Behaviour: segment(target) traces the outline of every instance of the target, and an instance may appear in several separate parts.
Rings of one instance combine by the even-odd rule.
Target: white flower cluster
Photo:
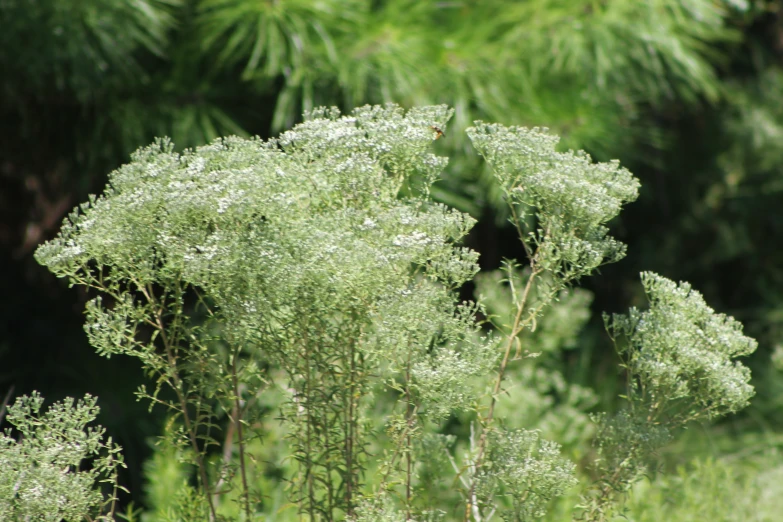
[[[608,235],[604,224],[618,215],[623,204],[633,201],[638,197],[639,182],[627,169],[620,167],[619,162],[596,163],[584,152],[559,153],[555,148],[559,139],[538,128],[530,129],[478,122],[467,131],[475,147],[491,166],[497,180],[518,214],[523,215],[532,207],[538,222],[533,231],[533,239],[540,249],[536,260],[542,268],[561,275],[566,280],[589,274],[598,265],[619,260],[624,254],[624,247]]]
[[[98,486],[99,482],[116,484],[116,469],[123,465],[118,447],[110,440],[104,442],[104,429],[97,427],[86,427],[98,414],[95,397],[88,396],[76,403],[71,399],[56,403],[42,414],[43,398],[35,392],[30,396],[21,396],[8,410],[8,422],[16,428],[21,436],[18,441],[10,436],[10,429],[0,437],[0,520],[39,520],[43,521],[78,520],[96,516],[107,501]],[[91,460],[92,466],[83,466]]]
[[[513,431],[496,431],[491,434],[489,461],[483,468],[479,483],[478,492],[487,495],[493,493],[500,496],[501,516],[506,520],[529,520],[542,517],[546,514],[546,508],[550,500],[563,494],[577,483],[575,475],[576,465],[560,455],[560,448],[558,444],[541,439],[538,430],[515,430]]]
[[[400,376],[400,360],[412,371],[410,386],[427,413],[442,416],[476,401],[473,392],[463,390],[466,378],[487,374],[498,354],[485,343],[476,345],[475,308],[459,307],[454,289],[478,272],[477,254],[457,245],[475,223],[469,216],[430,201],[427,192],[446,164],[446,159],[432,155],[430,146],[453,112],[443,105],[407,110],[392,106],[360,108],[344,118],[335,110],[319,109],[306,116],[306,121],[275,140],[225,138],[179,155],[165,139],[132,155],[132,162],[111,173],[106,191],[69,217],[58,237],[38,249],[37,260],[74,283],[101,289],[113,299],[95,299],[88,304],[87,332],[91,342],[101,354],[124,353],[138,357],[152,371],[165,372],[171,362],[161,358],[161,343],[169,342],[179,364],[201,369],[213,380],[232,371],[221,364],[223,354],[210,354],[218,342],[210,336],[222,334],[221,342],[243,346],[243,359],[264,358],[285,374],[294,397],[307,397],[282,407],[293,435],[306,421],[318,431],[362,414],[351,402],[368,393],[370,376],[387,383]],[[347,431],[321,441],[312,451],[332,459],[348,450],[345,461],[355,461],[367,445],[361,432],[351,433],[352,443],[344,443]],[[141,324],[167,327],[169,336],[135,336]],[[191,310],[208,305],[213,328],[202,328]],[[312,445],[299,444],[292,436],[292,453],[311,451]],[[316,381],[321,393],[308,394]]]
[[[732,359],[751,354],[757,347],[756,341],[742,334],[742,325],[732,317],[717,313],[707,305],[702,296],[687,283],[676,283],[652,272],[643,272],[641,277],[650,305],[649,311],[642,311],[632,308],[628,315],[614,315],[611,319],[605,318],[610,334],[627,344],[618,345],[621,355],[627,360],[630,370],[640,378],[643,387],[658,401],[673,401],[680,399],[692,403],[692,414],[697,415],[702,412],[708,416],[716,416],[738,411],[746,406],[755,392],[750,384],[750,369]]]

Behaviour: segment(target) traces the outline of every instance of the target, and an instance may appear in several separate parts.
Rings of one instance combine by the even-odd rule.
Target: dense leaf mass
[[[9,429],[0,438],[0,520],[36,520],[56,522],[63,520],[80,520],[88,514],[93,516],[115,500],[118,467],[124,466],[119,447],[104,438],[105,430],[101,427],[87,427],[98,415],[97,398],[89,396],[75,403],[72,398],[54,404],[41,414],[44,399],[34,392],[32,396],[21,396],[8,410],[8,421],[20,434],[19,440],[12,438]],[[99,482],[107,482],[116,488],[108,497],[99,488]]]
[[[686,407],[690,416],[720,416],[745,408],[755,391],[750,384],[750,370],[733,358],[751,354],[757,348],[757,341],[742,334],[742,325],[732,317],[717,313],[706,304],[701,294],[686,283],[679,284],[651,272],[644,272],[641,277],[650,305],[645,312],[632,307],[628,315],[605,316],[610,334],[616,338],[621,337],[628,343],[618,345],[618,350],[633,374],[639,376],[641,390],[647,393],[654,403],[682,401],[688,403]]]
[[[602,264],[619,260],[625,255],[625,246],[610,236],[605,224],[619,214],[623,204],[633,201],[638,197],[639,181],[617,162],[594,163],[588,155],[582,151],[561,153],[554,150],[559,139],[539,129],[530,129],[477,122],[475,127],[468,129],[468,134],[479,152],[488,162],[520,226],[525,223],[526,216],[533,214],[537,222],[536,228],[528,233],[527,239],[537,247],[535,262],[540,267],[568,281],[585,275]]]
[[[478,273],[477,253],[459,245],[475,222],[470,216],[431,201],[429,191],[447,163],[429,151],[453,112],[444,105],[408,110],[391,105],[362,107],[343,117],[337,109],[318,109],[305,115],[305,122],[271,141],[228,137],[180,154],[164,139],[134,154],[131,162],[111,174],[106,191],[71,213],[57,238],[39,247],[35,257],[58,275],[99,293],[86,306],[88,339],[99,353],[137,356],[158,385],[153,392],[142,386],[137,395],[172,412],[164,443],[198,472],[196,484],[181,483],[176,494],[178,516],[211,521],[269,511],[258,485],[268,481],[256,455],[271,455],[264,443],[265,404],[280,412],[276,437],[287,442],[277,465],[289,485],[285,497],[308,520],[435,520],[457,504],[469,520],[531,520],[544,516],[550,503],[575,485],[576,466],[561,456],[561,445],[541,438],[550,434],[574,449],[592,435],[586,412],[596,401],[588,389],[566,383],[557,361],[560,351],[575,345],[591,297],[569,288],[575,281],[624,256],[626,246],[608,234],[607,223],[638,195],[639,181],[616,161],[595,164],[585,152],[557,152],[557,138],[542,131],[477,122],[467,133],[488,163],[505,195],[512,223],[525,250],[527,268],[508,260],[502,270],[476,278],[480,304],[458,301],[456,290]],[[753,352],[756,344],[734,319],[715,313],[689,285],[644,272],[642,278],[651,306],[606,320],[628,376],[625,409],[592,417],[596,430],[595,483],[583,490],[582,519],[602,521],[617,509],[619,500],[642,476],[673,432],[695,419],[722,415],[744,407],[753,393],[747,368],[731,359]],[[469,447],[439,432],[451,415],[469,415]],[[529,405],[509,411],[509,403],[522,397]],[[476,318],[485,316],[491,333],[484,333]],[[223,445],[223,459],[216,458],[210,447]]]
[[[74,283],[94,287],[112,298],[109,306],[100,295],[87,304],[87,333],[99,354],[125,353],[135,355],[181,395],[181,402],[168,404],[188,422],[186,401],[224,389],[230,395],[241,393],[231,374],[255,392],[259,385],[257,367],[270,364],[284,372],[288,399],[281,414],[288,421],[294,456],[303,471],[301,477],[322,473],[316,493],[311,478],[300,479],[298,498],[311,514],[353,509],[362,474],[368,428],[362,413],[374,385],[385,382],[395,390],[405,389],[405,401],[422,415],[436,420],[474,403],[476,390],[464,387],[465,380],[486,374],[498,358],[492,344],[481,339],[475,319],[476,305],[457,303],[454,290],[477,273],[477,253],[456,245],[474,223],[469,216],[428,200],[428,191],[447,161],[428,152],[429,143],[438,137],[433,127],[444,128],[452,112],[442,105],[404,111],[395,106],[361,108],[342,118],[336,109],[313,111],[304,123],[268,142],[230,137],[179,155],[165,139],[134,154],[132,162],[112,174],[106,192],[72,214],[56,239],[38,248],[37,259]],[[188,326],[193,312],[185,311],[188,287],[201,296],[215,327]],[[234,352],[228,357],[213,346],[219,340]],[[158,330],[148,342],[139,332],[151,326]],[[333,466],[338,459],[348,464],[339,474]],[[202,436],[193,431],[191,446]]]

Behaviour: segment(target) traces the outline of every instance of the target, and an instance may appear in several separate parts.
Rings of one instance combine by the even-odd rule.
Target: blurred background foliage
[[[159,484],[179,473],[165,447],[152,456],[148,440],[163,429],[163,412],[148,413],[131,395],[144,376],[129,359],[101,360],[87,344],[82,328],[85,294],[68,289],[32,260],[35,246],[53,235],[69,209],[104,187],[107,173],[128,160],[130,152],[165,134],[180,148],[193,147],[227,134],[271,136],[299,121],[302,111],[323,104],[348,109],[368,103],[395,102],[407,106],[444,102],[457,110],[436,149],[453,160],[433,196],[480,219],[468,245],[480,251],[484,270],[496,269],[504,257],[523,258],[524,253],[506,223],[501,196],[462,132],[476,119],[528,126],[545,126],[561,136],[562,149],[583,148],[599,160],[618,158],[642,180],[641,198],[618,219],[614,234],[628,245],[629,258],[584,282],[587,291],[564,298],[555,311],[564,324],[545,324],[530,345],[540,346],[541,358],[512,372],[513,386],[501,409],[525,404],[514,424],[542,428],[578,460],[589,450],[586,411],[611,408],[618,392],[618,368],[597,311],[617,312],[643,301],[637,273],[645,269],[692,283],[716,310],[736,316],[761,345],[751,361],[757,395],[749,411],[718,426],[684,436],[667,454],[672,474],[646,484],[645,498],[628,507],[638,520],[691,520],[703,503],[687,491],[715,500],[731,484],[738,491],[758,489],[761,477],[783,461],[767,457],[781,444],[783,428],[783,364],[770,364],[770,356],[783,352],[783,18],[783,3],[778,0],[113,0],[0,0],[0,269],[3,275],[0,333],[0,390],[18,395],[36,389],[51,400],[91,393],[101,397],[102,422],[125,449],[130,468],[123,479],[137,505],[146,501],[156,510],[172,498]],[[465,444],[469,437],[469,421],[455,418],[443,430]],[[759,498],[780,498],[759,488]],[[752,450],[753,459],[730,458]],[[273,465],[264,481],[281,472]]]

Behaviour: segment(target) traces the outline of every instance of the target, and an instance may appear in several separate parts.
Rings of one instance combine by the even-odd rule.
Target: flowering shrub
[[[533,356],[555,353],[573,340],[586,317],[587,299],[570,287],[600,266],[623,258],[626,246],[610,236],[607,223],[638,195],[639,182],[616,162],[594,163],[585,153],[557,152],[557,139],[545,132],[478,122],[467,134],[495,173],[527,257],[478,280],[487,303],[458,302],[456,290],[478,273],[477,254],[459,245],[474,223],[471,217],[431,201],[428,194],[447,162],[429,152],[430,143],[441,135],[453,111],[442,105],[405,111],[391,106],[359,108],[347,117],[323,108],[306,115],[306,122],[268,142],[230,138],[178,154],[166,139],[135,153],[130,163],[111,174],[106,190],[70,215],[57,238],[39,247],[36,258],[58,275],[97,294],[87,305],[86,335],[99,354],[136,356],[157,383],[156,390],[139,389],[138,396],[165,407],[172,415],[164,442],[193,470],[197,480],[180,484],[172,517],[215,521],[222,518],[252,519],[270,511],[262,437],[269,433],[264,404],[279,409],[286,457],[276,464],[289,486],[285,494],[296,515],[311,520],[433,520],[441,518],[528,520],[544,516],[551,500],[574,487],[576,468],[535,426],[511,427],[520,419],[499,420],[506,383],[513,381],[537,391],[528,396],[538,401],[551,389],[566,390],[578,429],[587,430],[586,409],[595,404],[587,391],[569,387],[557,371],[535,370]],[[652,309],[606,321],[621,356],[629,377],[628,409],[596,419],[599,483],[585,490],[581,516],[595,521],[610,514],[617,499],[642,473],[649,458],[676,427],[702,416],[713,417],[741,409],[752,394],[746,369],[731,359],[751,352],[755,346],[735,321],[713,313],[697,293],[652,274],[643,274]],[[456,449],[456,438],[440,434],[444,421],[461,414],[471,426],[471,438]],[[563,433],[563,423],[548,421],[549,431]],[[584,440],[588,435],[571,433],[570,441]]]

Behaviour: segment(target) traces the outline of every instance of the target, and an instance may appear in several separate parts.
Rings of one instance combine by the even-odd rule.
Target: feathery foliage
[[[648,470],[658,451],[671,440],[674,431],[703,418],[709,419],[735,412],[747,406],[755,391],[750,384],[750,369],[733,359],[751,354],[757,347],[756,341],[742,334],[742,325],[731,317],[716,313],[705,302],[702,296],[687,283],[678,284],[654,273],[641,273],[642,282],[650,304],[648,311],[631,308],[628,315],[604,315],[604,320],[627,374],[626,409],[612,416],[602,415],[594,417],[599,429],[597,438],[599,457],[594,466],[599,477],[595,490],[585,495],[585,520],[605,521],[618,507],[613,503],[616,496],[625,494]]]
[[[54,404],[42,415],[43,398],[35,392],[30,396],[21,396],[8,408],[7,419],[18,433],[18,438],[13,437],[10,429],[0,436],[0,520],[39,520],[43,521],[78,520],[88,517],[98,520],[112,520],[118,491],[117,476],[118,469],[124,466],[120,448],[109,439],[104,438],[105,429],[98,427],[87,427],[98,415],[97,399],[89,395],[75,403],[71,398]],[[87,470],[81,468],[89,463]]]
[[[554,149],[558,139],[538,130],[479,123],[476,127],[468,130],[468,134],[479,152],[489,163],[505,195],[512,214],[512,220],[531,260],[532,273],[549,272],[555,279],[551,288],[557,288],[590,273],[601,264],[617,261],[624,256],[624,246],[609,236],[605,224],[618,215],[623,204],[637,199],[639,183],[627,170],[619,166],[619,162],[593,163],[586,153],[559,153]]]
[[[176,400],[165,400],[142,389],[140,395],[171,408],[183,421],[181,436],[187,442],[206,497],[210,519],[218,516],[212,476],[222,476],[231,470],[214,470],[206,461],[209,447],[215,444],[213,419],[220,410],[235,425],[240,450],[246,442],[243,427],[252,423],[252,403],[270,378],[262,369],[271,364],[283,370],[290,395],[282,409],[297,466],[294,499],[309,516],[332,520],[338,510],[351,515],[359,495],[366,458],[367,427],[364,414],[372,389],[371,376],[402,392],[407,409],[403,439],[408,445],[417,414],[437,418],[472,401],[458,386],[468,376],[482,374],[495,358],[488,345],[475,344],[463,351],[462,341],[475,336],[472,305],[457,305],[452,291],[476,273],[476,254],[453,244],[471,227],[471,218],[426,200],[427,189],[446,163],[426,150],[436,135],[431,126],[444,127],[450,113],[445,107],[415,109],[405,115],[397,107],[367,107],[340,119],[336,110],[314,112],[306,122],[271,142],[229,138],[178,156],[165,141],[136,153],[132,163],[112,174],[107,192],[73,214],[57,239],[38,249],[38,259],[57,273],[101,293],[87,305],[87,333],[99,354],[133,354],[164,385],[175,392]],[[246,482],[247,462],[239,455],[245,510],[249,517],[252,491]],[[387,469],[399,467],[398,458],[391,455]]]
[[[58,237],[37,249],[36,258],[58,275],[97,294],[87,305],[85,331],[98,354],[136,356],[158,385],[153,392],[140,387],[138,397],[163,406],[172,414],[156,469],[182,478],[183,468],[165,466],[178,458],[196,474],[195,486],[177,479],[161,516],[191,520],[253,519],[278,501],[258,463],[270,455],[264,445],[266,404],[279,409],[286,456],[277,464],[289,486],[286,495],[298,516],[314,520],[436,520],[451,514],[468,521],[531,520],[544,516],[551,502],[577,484],[575,465],[562,456],[559,443],[544,440],[536,425],[504,428],[498,407],[510,377],[540,389],[539,401],[554,389],[570,395],[562,411],[576,411],[578,423],[569,440],[586,440],[590,393],[558,383],[563,375],[529,362],[543,351],[545,359],[571,343],[585,318],[586,298],[569,286],[625,255],[625,246],[609,235],[607,223],[638,194],[639,182],[616,162],[594,163],[585,152],[556,152],[556,138],[541,131],[478,122],[467,133],[496,176],[527,258],[525,270],[510,260],[502,272],[481,277],[478,287],[487,291],[489,307],[457,300],[456,290],[478,273],[477,253],[457,245],[474,223],[470,216],[430,201],[430,190],[447,161],[428,152],[453,112],[443,105],[404,110],[391,105],[362,107],[343,117],[336,109],[318,109],[276,140],[228,138],[179,154],[166,139],[137,152],[130,163],[111,174],[106,191],[70,214]],[[596,417],[599,481],[584,495],[582,518],[601,521],[616,508],[617,494],[628,491],[675,428],[697,418],[724,414],[744,407],[752,393],[746,368],[731,360],[756,348],[734,319],[714,314],[697,292],[650,273],[643,276],[652,310],[612,318],[612,338],[627,337],[628,345],[617,346],[629,375],[629,409]],[[468,447],[439,432],[451,415],[467,415],[472,425]],[[489,334],[483,332],[477,317],[488,316]],[[549,432],[565,436],[567,428],[549,425]],[[574,319],[560,323],[567,310],[578,311]]]
[[[540,460],[518,477],[514,474],[529,467],[523,464],[524,454],[529,460],[535,454],[538,435],[529,431],[520,431],[498,438],[495,429],[495,410],[509,364],[513,359],[519,359],[523,353],[520,336],[524,330],[535,331],[538,317],[573,282],[589,274],[602,264],[619,260],[624,256],[624,245],[608,235],[607,222],[618,214],[623,204],[637,198],[639,182],[616,162],[594,164],[586,153],[561,153],[554,150],[558,139],[540,130],[478,122],[467,132],[478,152],[486,159],[503,191],[513,225],[528,257],[528,272],[523,279],[513,261],[506,264],[506,281],[510,290],[510,311],[497,326],[502,335],[500,344],[503,355],[486,409],[477,411],[482,431],[470,460],[470,477],[466,484],[467,496],[466,520],[470,517],[477,521],[490,518],[502,502],[488,501],[483,490],[487,465],[495,472],[494,485],[499,492],[511,487],[505,494],[512,502],[501,510],[505,519],[526,520],[544,515],[543,506],[555,496],[562,494],[571,484],[567,477],[569,467],[557,459],[558,446],[543,445],[539,454]],[[520,455],[502,448],[517,439]],[[500,455],[504,464],[494,459]],[[517,286],[524,279],[524,286]]]
[[[118,357],[98,368],[78,355],[85,338],[67,333],[73,314],[43,312],[42,304],[83,297],[41,277],[28,256],[38,243],[51,236],[68,208],[102,186],[106,174],[154,136],[170,135],[179,148],[200,146],[226,134],[267,136],[298,121],[302,111],[317,105],[338,105],[346,110],[368,102],[447,103],[455,107],[455,118],[435,148],[452,157],[443,181],[429,188],[435,198],[483,219],[469,243],[482,251],[483,266],[495,267],[503,255],[523,257],[490,222],[508,217],[504,193],[469,148],[461,133],[475,118],[529,126],[550,125],[562,138],[558,150],[585,148],[597,159],[619,158],[645,181],[640,201],[624,216],[615,236],[630,244],[631,260],[591,284],[602,307],[616,309],[634,285],[641,264],[677,280],[690,280],[715,308],[732,313],[762,342],[752,366],[758,395],[754,401],[755,430],[778,428],[781,378],[766,356],[781,341],[781,287],[778,213],[780,108],[780,33],[775,2],[733,0],[573,1],[532,0],[521,4],[492,0],[479,3],[395,0],[346,2],[294,0],[37,1],[6,0],[0,4],[0,79],[6,138],[2,166],[5,223],[1,235],[10,257],[8,324],[18,325],[45,315],[48,327],[11,328],[0,343],[5,378],[28,389],[89,380],[89,389],[116,404],[124,394],[109,365],[132,381]],[[559,304],[553,301],[519,337],[520,354],[543,354],[508,366],[496,410],[507,428],[542,430],[542,438],[555,438],[576,459],[584,458],[583,440],[592,432],[584,414],[596,395],[573,384],[574,371],[606,398],[612,395],[616,379],[600,349],[597,321],[578,337],[579,351],[559,354],[555,345],[539,346]],[[484,392],[481,378],[468,377],[467,393],[450,385],[467,374],[445,375],[422,363],[414,371],[432,373],[431,389],[449,390],[462,405]],[[110,416],[130,453],[143,449],[147,423],[133,423],[129,405],[120,402],[122,414]],[[263,425],[264,451],[282,447],[283,432],[271,425],[279,400],[253,402],[266,409]],[[468,443],[469,413],[447,420],[443,431],[458,435],[451,447],[456,458]],[[273,458],[260,474],[264,492],[277,473],[290,477],[288,467]],[[232,423],[219,415],[221,446],[234,449]],[[268,394],[291,395],[283,377],[274,375]],[[494,317],[496,344],[514,321]],[[220,319],[213,319],[204,336],[221,337]],[[129,480],[139,483],[140,458],[133,457]],[[445,416],[434,401],[416,411]],[[372,401],[396,400],[399,390],[374,395]],[[371,414],[374,430],[384,423],[379,407]],[[200,307],[191,321],[200,325],[209,314]],[[279,487],[263,509],[283,496]],[[406,436],[404,419],[394,437]],[[109,296],[102,301],[109,309],[117,304]],[[140,327],[139,338],[150,335],[148,327]],[[529,302],[538,297],[535,280]],[[199,297],[186,293],[187,306]],[[372,483],[374,468],[364,474]]]
[[[716,313],[704,301],[703,297],[687,283],[677,284],[656,274],[646,272],[640,275],[650,303],[650,309],[642,312],[632,307],[628,315],[605,316],[608,331],[616,342],[623,365],[634,378],[629,384],[629,393],[651,408],[650,419],[657,421],[665,417],[668,423],[684,423],[704,416],[713,417],[735,412],[747,406],[754,389],[749,383],[750,371],[733,359],[751,354],[757,347],[756,341],[742,334],[742,325],[731,317]]]
[[[57,92],[68,92],[84,103],[90,102],[91,98],[101,96],[105,87],[100,84],[108,81],[117,89],[119,81],[147,76],[139,56],[139,51],[145,51],[158,56],[165,54],[168,43],[168,32],[177,24],[174,12],[184,4],[181,0],[90,0],[86,2],[58,2],[54,4],[11,0],[0,5],[0,14],[4,29],[0,38],[0,62],[6,66],[5,74],[16,76],[17,85],[4,79],[5,92],[14,100],[27,97],[46,98]],[[28,38],[33,29],[37,37],[32,39]],[[13,89],[24,84],[24,90]]]

